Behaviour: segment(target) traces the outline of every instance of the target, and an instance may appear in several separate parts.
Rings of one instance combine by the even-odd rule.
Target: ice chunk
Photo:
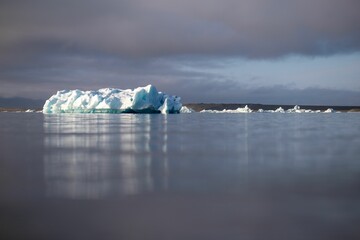
[[[249,113],[253,112],[252,109],[249,108],[247,104],[244,108],[238,108],[234,110],[229,110],[225,109],[220,111],[218,110],[202,110],[201,113]]]
[[[321,110],[317,110],[305,109],[301,109],[300,106],[296,105],[293,109],[289,109],[285,112],[292,113],[321,113]],[[325,113],[332,113],[336,112],[331,108],[328,108],[328,109],[323,112]]]
[[[280,107],[276,109],[275,112],[284,113],[285,113],[285,110],[281,107]]]
[[[234,111],[245,113],[249,113],[252,112],[252,109],[249,108],[247,104],[244,108],[239,108]]]
[[[328,109],[323,112],[326,113],[334,113],[335,112],[334,109],[330,108],[328,108]]]
[[[182,106],[181,110],[180,108],[180,113],[191,113],[196,112],[194,110],[185,106]]]
[[[314,113],[317,112],[309,109],[301,109],[300,106],[296,105],[293,107],[295,108],[289,109],[285,112],[290,113]]]
[[[160,92],[152,85],[149,85],[145,87],[140,87],[133,90],[129,89],[125,90],[109,88],[100,89],[96,91],[66,90],[59,91],[48,99],[43,106],[43,113],[161,113],[179,113],[182,106],[180,97],[167,95],[167,94]]]
[[[300,108],[300,106],[296,105],[291,109],[289,109],[285,112],[290,113],[299,113],[303,112]]]

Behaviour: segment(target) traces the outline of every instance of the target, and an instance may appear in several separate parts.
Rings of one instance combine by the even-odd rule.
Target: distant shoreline
[[[277,105],[257,104],[239,104],[217,103],[189,103],[182,105],[195,110],[193,111],[199,112],[203,110],[216,110],[220,111],[225,109],[230,110],[234,110],[238,108],[242,108],[248,105],[249,108],[255,111],[260,109],[267,110],[274,110],[280,107],[286,110],[291,109],[295,106],[293,105]],[[300,105],[302,109],[319,110],[324,111],[330,108],[334,109],[335,111],[346,112],[360,112],[360,106],[337,106],[325,105],[327,106],[319,105]],[[36,112],[42,111],[42,108],[16,108],[0,107],[0,112],[25,112],[29,110]]]
[[[25,112],[29,110],[33,112],[43,111],[42,110],[42,108],[14,108],[0,107],[0,112]]]
[[[238,108],[243,108],[247,105],[252,110],[256,111],[260,109],[267,110],[274,110],[280,107],[286,110],[291,109],[295,106],[293,105],[280,105],[254,104],[248,103],[250,104],[239,104],[217,103],[189,103],[187,104],[182,104],[185,106],[192,109],[197,112],[199,112],[203,110],[216,110],[220,111],[225,109],[230,110],[234,110]],[[360,106],[346,106],[316,105],[300,105],[302,109],[319,110],[324,111],[330,108],[334,109],[335,111],[346,112],[360,112]]]

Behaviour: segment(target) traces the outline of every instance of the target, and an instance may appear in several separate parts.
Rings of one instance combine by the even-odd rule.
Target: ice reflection
[[[168,176],[167,161],[167,122],[165,116],[159,115],[99,115],[83,115],[79,114],[69,115],[45,115],[44,124],[44,130],[45,134],[44,143],[46,151],[44,158],[44,164],[47,196],[78,198],[100,198],[117,195],[127,195],[143,193],[165,188]],[[161,147],[162,151],[152,152],[154,143]],[[164,177],[162,180],[154,179],[153,172],[158,176],[160,171]],[[164,166],[158,162],[163,162]]]

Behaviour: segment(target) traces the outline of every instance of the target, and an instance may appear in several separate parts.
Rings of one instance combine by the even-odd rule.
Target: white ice
[[[201,113],[249,113],[253,112],[264,113],[321,113],[322,111],[320,110],[318,110],[302,109],[300,106],[296,105],[292,108],[287,110],[285,110],[281,107],[280,107],[275,110],[267,110],[259,109],[258,111],[254,111],[251,109],[246,105],[244,108],[240,108],[233,110],[223,109],[225,110],[202,110]],[[332,109],[330,108],[325,111],[323,111],[323,113],[331,113],[336,112]]]
[[[181,110],[180,108],[180,113],[193,113],[196,112],[192,109],[185,106],[182,106]]]
[[[324,113],[334,113],[335,112],[332,108],[328,108],[325,112],[324,110]]]
[[[249,113],[254,111],[252,110],[246,105],[244,108],[238,108],[234,110],[230,110],[226,109],[220,111],[218,110],[202,110],[201,113]]]
[[[167,94],[160,92],[152,85],[149,85],[145,87],[139,87],[133,90],[129,89],[124,90],[111,88],[106,88],[95,91],[67,90],[59,91],[48,99],[43,107],[43,113],[49,114],[50,113],[161,113],[165,114],[172,113],[179,113],[182,107],[181,101],[180,97],[167,95]]]

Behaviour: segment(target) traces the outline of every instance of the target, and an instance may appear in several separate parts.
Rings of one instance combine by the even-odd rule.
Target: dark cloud
[[[294,89],[287,86],[281,85],[257,88],[249,87],[245,87],[233,81],[212,81],[204,83],[203,81],[198,81],[191,84],[192,90],[188,91],[185,85],[180,82],[177,82],[177,93],[184,99],[186,103],[197,103],[201,102],[206,103],[242,103],[265,104],[272,104],[307,105],[323,105],[346,106],[360,106],[360,91],[339,90],[335,89],[317,88]]]
[[[150,0],[105,0],[101,1],[89,0],[58,1],[40,0],[24,1],[1,1],[0,6],[0,55],[6,56],[43,51],[87,51],[113,53],[121,56],[144,57],[165,56],[181,54],[232,55],[239,55],[254,58],[271,58],[294,53],[309,55],[327,54],[360,49],[360,0],[303,0],[299,1],[279,0],[204,0],[194,1],[186,0],[180,1]]]
[[[86,90],[106,87],[127,88],[134,88],[138,86],[144,86],[150,83],[155,85],[161,91],[181,96],[184,103],[204,102],[209,103],[245,103],[309,105],[360,105],[360,91],[354,91],[334,89],[329,89],[325,87],[308,87],[304,89],[296,89],[292,84],[267,86],[255,86],[248,83],[253,80],[253,76],[239,81],[223,76],[220,71],[218,74],[212,73],[189,71],[178,66],[183,64],[202,68],[206,61],[185,58],[173,59],[165,58],[133,60],[113,57],[106,57],[99,55],[43,55],[42,57],[28,64],[19,65],[15,68],[0,72],[0,78],[4,79],[0,93],[4,97],[22,96],[37,99],[46,99],[58,90],[65,89],[79,89]],[[205,67],[222,68],[222,63],[210,62]]]
[[[104,87],[132,88],[150,83],[155,84],[160,90],[182,96],[185,102],[246,102],[304,104],[333,104],[332,99],[336,99],[341,104],[360,104],[358,92],[345,92],[318,88],[303,90],[293,90],[288,87],[253,88],[245,83],[256,81],[256,73],[248,79],[231,79],[220,74],[199,72],[186,70],[182,66],[196,68],[221,68],[223,59],[235,57],[258,59],[272,59],[294,54],[309,56],[327,55],[346,52],[360,51],[360,0],[301,0],[297,1],[281,0],[202,0],[195,1],[185,0],[180,1],[158,0],[31,0],[1,0],[0,6],[0,94],[4,97],[21,96],[35,98],[46,98],[55,91],[61,89],[96,89]]]
[[[159,90],[175,94],[181,87],[186,93],[196,94],[195,91],[198,91],[197,82],[203,82],[206,86],[209,83],[227,79],[219,74],[197,73],[181,69],[179,66],[184,61],[188,64],[191,62],[202,66],[203,61],[199,61],[187,59],[154,58],[150,59],[132,59],[100,55],[66,54],[44,54],[38,56],[29,62],[23,62],[11,67],[0,67],[0,77],[2,84],[0,92],[4,97],[22,96],[36,98],[47,98],[56,91],[62,89],[81,89],[85,90],[109,87],[122,88],[132,88],[153,84],[159,88]],[[209,66],[216,67],[222,66],[210,63]]]

